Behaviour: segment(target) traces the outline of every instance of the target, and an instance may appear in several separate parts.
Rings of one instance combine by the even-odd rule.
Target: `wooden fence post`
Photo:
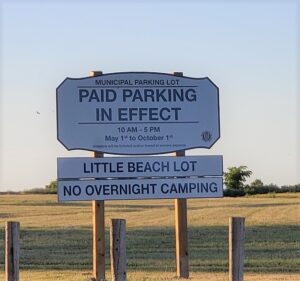
[[[177,277],[185,278],[189,278],[189,263],[188,242],[187,219],[187,199],[175,199],[175,224],[176,246],[176,271]],[[182,150],[175,153],[176,157],[185,156],[185,150]],[[173,72],[174,76],[182,77],[184,73],[180,72]]]
[[[104,201],[92,201],[93,223],[93,276],[96,281],[105,280],[105,210],[105,206]],[[94,152],[94,158],[100,158],[104,157],[104,153],[100,152]],[[102,71],[92,71],[90,76],[100,76],[103,74]]]
[[[243,281],[244,271],[244,259],[245,253],[244,249],[245,235],[245,218],[241,217],[230,217],[229,220],[229,281]]]
[[[111,268],[112,281],[126,281],[126,225],[126,220],[122,219],[111,219],[110,224],[110,246]]]
[[[5,259],[6,277],[5,281],[19,281],[19,261],[20,247],[19,243],[20,235],[20,223],[18,222],[6,222],[5,231],[5,238],[6,236],[5,244]]]

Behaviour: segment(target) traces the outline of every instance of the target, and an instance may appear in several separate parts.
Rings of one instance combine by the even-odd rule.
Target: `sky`
[[[1,1],[0,12],[0,91],[0,191],[29,189],[44,186],[56,178],[56,157],[92,156],[92,152],[68,151],[56,140],[56,88],[66,77],[77,78],[89,76],[90,71],[101,70],[105,73],[129,71],[150,71],[168,73],[179,71],[190,77],[209,77],[220,89],[220,113],[221,137],[211,149],[194,149],[187,151],[187,155],[223,155],[224,171],[229,167],[245,165],[254,173],[249,180],[261,179],[265,184],[290,185],[300,183],[300,100],[299,96],[300,40],[300,5],[298,1],[98,1]]]

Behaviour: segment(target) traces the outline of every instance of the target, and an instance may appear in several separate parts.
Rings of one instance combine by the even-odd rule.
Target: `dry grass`
[[[192,199],[188,200],[188,216],[189,226],[227,226],[229,216],[242,216],[246,218],[247,226],[256,225],[294,225],[299,223],[300,219],[300,195],[299,194],[287,194],[245,197],[239,198],[205,199]],[[1,196],[0,207],[0,224],[8,220],[18,220],[24,228],[39,228],[44,227],[48,228],[67,227],[91,227],[91,203],[87,202],[74,203],[57,203],[56,195],[8,195]],[[106,223],[108,227],[109,219],[114,217],[125,218],[129,227],[160,226],[173,227],[174,223],[174,205],[173,200],[142,200],[138,201],[108,201],[106,204]]]
[[[25,281],[45,281],[43,280],[52,281],[64,280],[69,281],[85,281],[91,278],[91,274],[89,272],[77,271],[57,271],[52,270],[48,271],[22,271],[20,276],[20,280]],[[127,276],[129,281],[155,281],[159,280],[164,281],[170,281],[181,280],[174,276],[174,272],[157,272],[153,273],[141,272],[137,271],[132,273],[129,272]],[[262,274],[246,273],[244,277],[244,281],[299,281],[300,274]],[[228,275],[225,273],[205,273],[207,272],[196,273],[192,272],[188,280],[195,281],[228,281]],[[0,272],[0,280],[4,280],[4,276],[3,272]],[[109,271],[106,275],[107,280],[111,280]]]

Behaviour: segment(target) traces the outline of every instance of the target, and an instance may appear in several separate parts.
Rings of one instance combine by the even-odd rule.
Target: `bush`
[[[25,190],[21,193],[23,194],[47,194],[47,191],[43,188],[31,188],[33,189]]]
[[[245,194],[246,194],[244,190],[240,189],[234,189],[228,188],[224,190],[224,196],[227,197],[236,197],[245,196]]]
[[[290,186],[282,186],[281,188],[282,192],[300,192],[300,184],[296,184],[298,185]]]
[[[228,188],[224,190],[224,196],[227,197],[238,197],[248,195],[264,194],[279,193],[296,192],[300,192],[300,184],[289,186],[284,186],[280,187],[276,185],[271,183],[272,184],[260,186],[258,185],[246,185],[244,189],[243,190],[239,190]]]
[[[45,186],[46,193],[51,194],[56,194],[57,192],[57,181],[55,180],[56,181],[51,181],[50,184]]]
[[[34,188],[27,190],[26,190],[21,193],[26,194],[56,194],[57,192],[57,181],[55,180],[56,181],[51,181],[50,184],[45,186],[45,188]]]
[[[296,192],[300,192],[300,184],[299,184],[292,186],[284,186],[280,187],[274,184],[268,184],[270,185],[258,186],[247,186],[245,189],[245,193],[248,195],[262,194],[275,193],[279,193]]]
[[[268,185],[260,186],[247,186],[245,189],[246,194],[251,195],[260,194],[275,193],[279,193],[281,192],[280,188],[276,185],[272,184]]]

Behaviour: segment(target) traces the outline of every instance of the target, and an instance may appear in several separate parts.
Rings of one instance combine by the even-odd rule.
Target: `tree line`
[[[292,185],[285,185],[280,187],[277,185],[272,183],[267,185],[263,183],[261,179],[256,179],[252,182],[250,184],[246,184],[246,180],[252,175],[252,171],[251,171],[245,166],[240,166],[238,167],[229,167],[227,172],[224,173],[224,183],[226,187],[224,190],[224,196],[233,196],[231,197],[250,195],[260,194],[275,193],[298,192],[300,192],[300,184]]]
[[[224,196],[228,196],[233,197],[258,194],[277,193],[300,192],[300,184],[292,185],[285,185],[280,187],[277,185],[272,183],[270,184],[264,184],[261,179],[256,179],[252,182],[250,184],[246,184],[247,179],[252,175],[252,171],[246,166],[241,166],[237,167],[229,167],[227,172],[224,172],[224,183],[225,187],[224,192]],[[47,194],[57,194],[57,182],[55,179],[43,188],[36,188],[24,191],[24,193]]]

